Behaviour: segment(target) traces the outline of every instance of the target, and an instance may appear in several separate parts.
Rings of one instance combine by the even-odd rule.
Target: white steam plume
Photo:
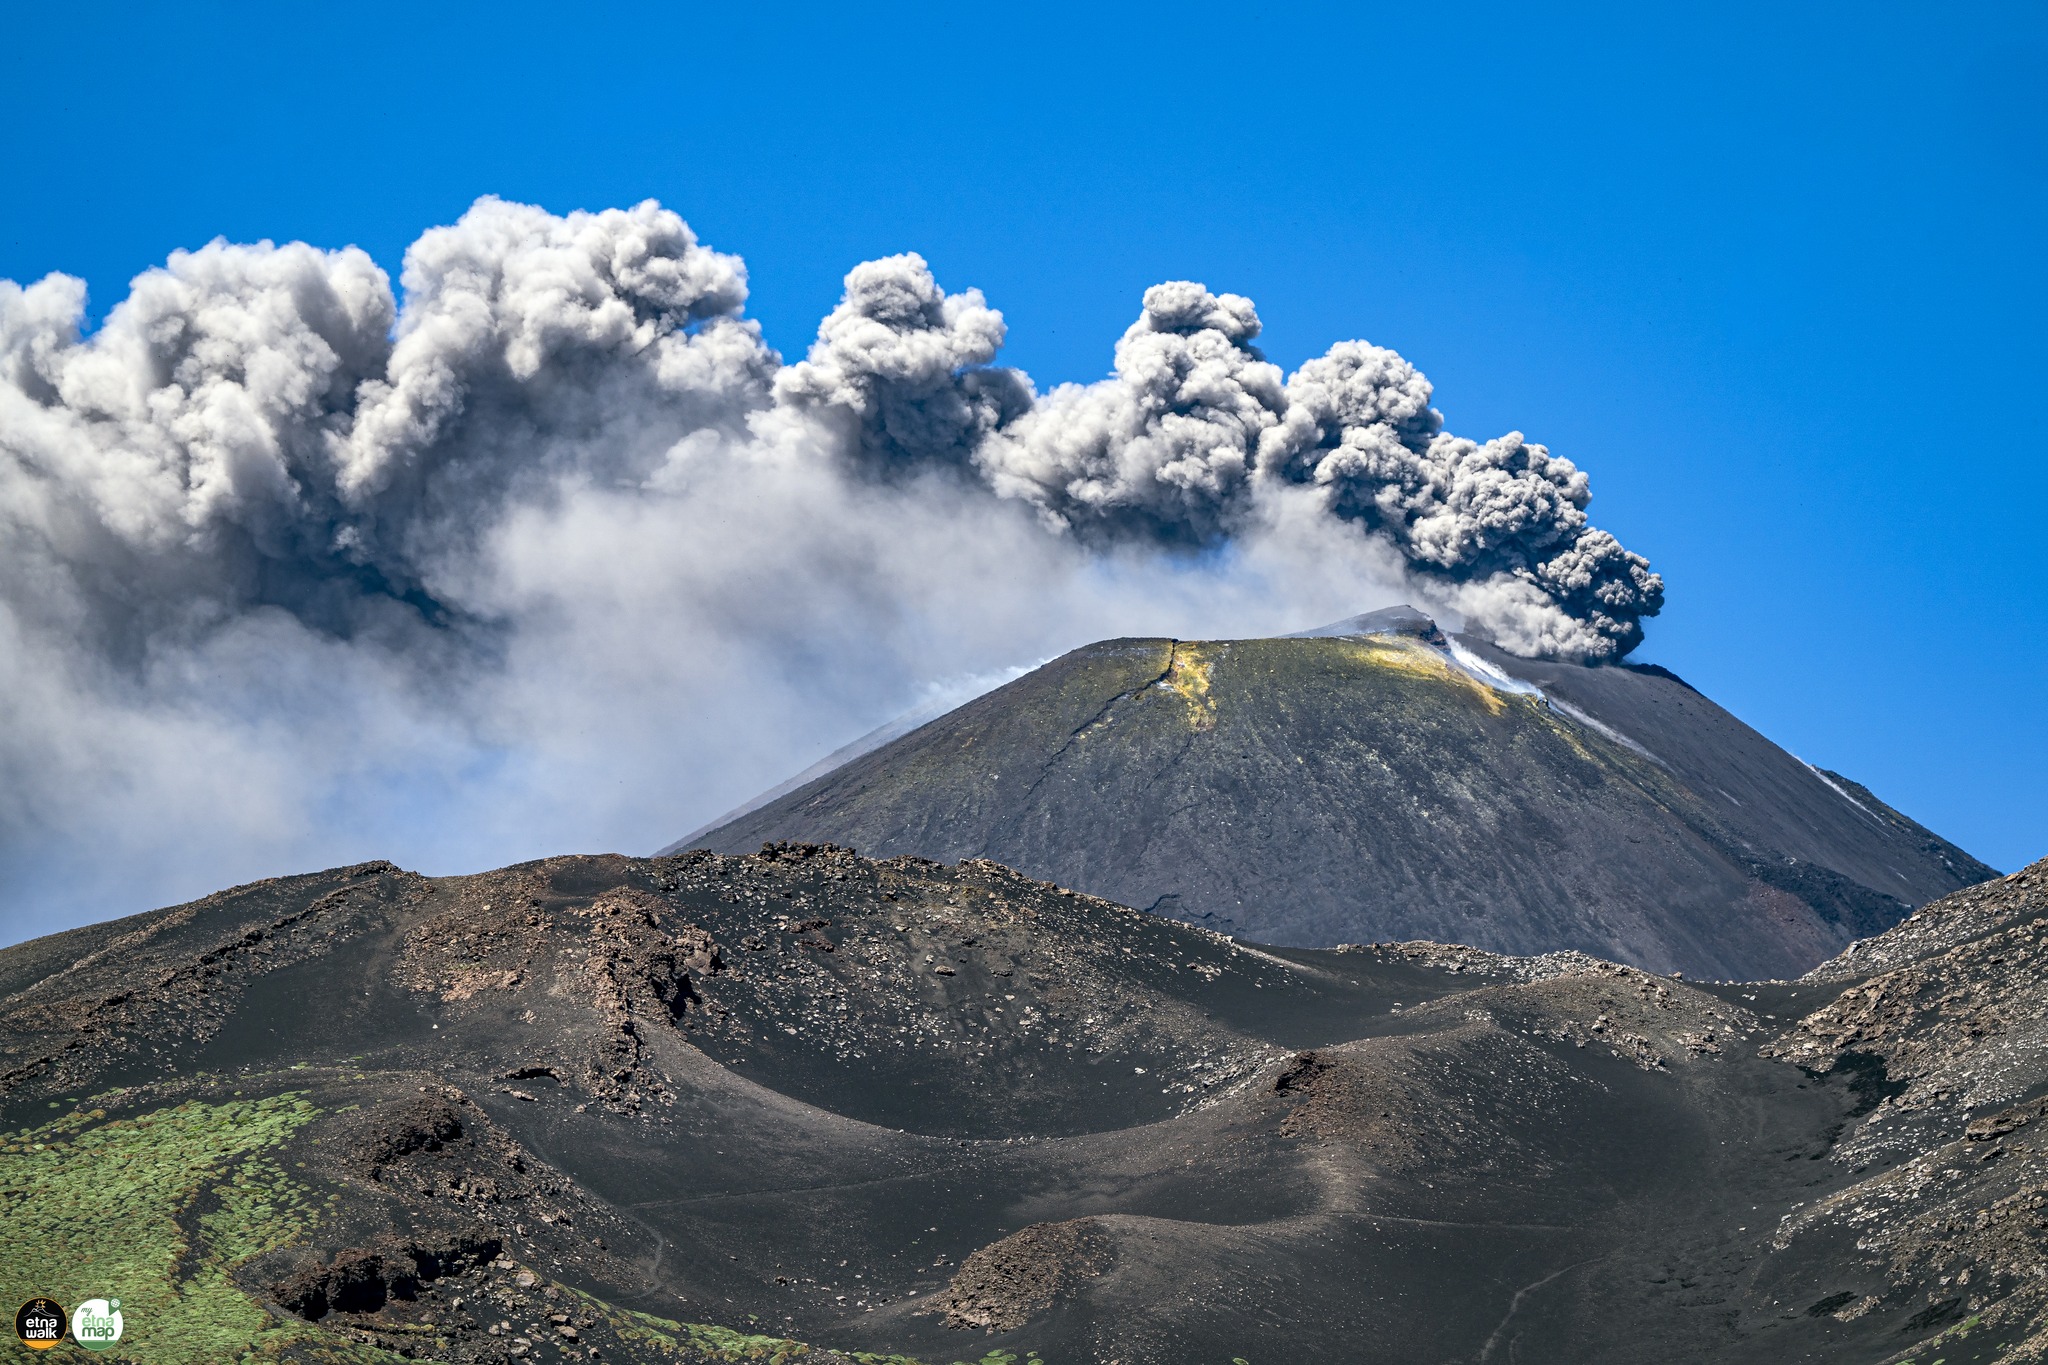
[[[488,198],[408,251],[401,308],[384,273],[361,251],[216,242],[145,273],[90,335],[80,281],[0,282],[0,906],[0,939],[188,897],[239,878],[373,856],[446,871],[577,848],[650,849],[900,710],[945,680],[989,676],[1107,634],[1261,635],[1406,599],[1454,613],[1520,651],[1597,660],[1627,652],[1662,594],[1644,562],[1586,523],[1584,474],[1516,434],[1481,444],[1444,434],[1427,381],[1391,351],[1345,342],[1289,379],[1259,354],[1251,302],[1180,281],[1151,288],[1105,382],[1036,394],[1024,374],[994,366],[1004,322],[976,290],[946,295],[914,254],[859,265],[805,360],[785,367],[744,315],[745,269],[656,205],[562,217]]]

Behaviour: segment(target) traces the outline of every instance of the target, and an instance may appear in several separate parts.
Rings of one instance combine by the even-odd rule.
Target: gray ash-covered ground
[[[5,1287],[70,1300],[116,1291],[131,1305],[131,1358],[530,1361],[882,1359],[1077,1362],[1510,1361],[1972,1361],[2048,1356],[2048,1154],[2048,991],[2040,960],[2048,865],[1947,898],[1798,983],[1692,983],[1569,953],[1522,959],[1425,942],[1297,951],[1257,947],[1034,881],[990,862],[870,861],[831,847],[780,846],[749,857],[559,858],[470,877],[427,879],[379,863],[266,883],[0,952],[0,1189],[22,1234],[0,1257]]]

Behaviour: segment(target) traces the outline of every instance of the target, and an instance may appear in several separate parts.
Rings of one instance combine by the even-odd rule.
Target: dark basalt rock
[[[473,1233],[448,1237],[432,1242],[388,1240],[377,1245],[339,1249],[323,1263],[316,1261],[271,1286],[271,1295],[278,1303],[308,1321],[317,1321],[331,1313],[377,1313],[393,1300],[410,1301],[418,1297],[422,1284],[454,1275],[497,1258],[503,1243],[495,1236]]]
[[[354,1157],[374,1178],[387,1164],[420,1151],[440,1151],[445,1144],[463,1137],[461,1119],[445,1101],[424,1097],[402,1100],[379,1108],[365,1117],[363,1133],[355,1145]]]
[[[1115,1247],[1097,1219],[1079,1219],[1057,1223],[1032,1225],[969,1255],[950,1282],[943,1299],[948,1327],[1013,1332],[1114,1265]]]

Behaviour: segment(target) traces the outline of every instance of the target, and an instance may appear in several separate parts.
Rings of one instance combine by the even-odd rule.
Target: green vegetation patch
[[[604,1316],[622,1339],[643,1350],[689,1362],[758,1362],[762,1365],[797,1365],[815,1352],[823,1353],[827,1349],[791,1339],[748,1333],[714,1325],[686,1323],[619,1308],[565,1285],[558,1286]],[[1049,1365],[1034,1351],[1018,1353],[994,1349],[973,1362],[955,1361],[950,1365]],[[918,1359],[906,1355],[843,1351],[836,1354],[864,1365],[924,1365]]]
[[[108,1119],[105,1109],[77,1108],[40,1126],[0,1134],[0,1208],[8,1233],[0,1242],[0,1283],[21,1299],[45,1293],[70,1306],[95,1296],[120,1300],[125,1329],[122,1340],[98,1359],[180,1365],[287,1360],[353,1365],[396,1365],[400,1357],[291,1317],[274,1316],[235,1283],[234,1272],[252,1258],[299,1242],[323,1220],[323,1206],[275,1157],[278,1149],[320,1112],[300,1092],[213,1104],[195,1100],[134,1117]],[[807,1343],[706,1324],[683,1323],[626,1311],[562,1285],[604,1316],[637,1358],[786,1365],[828,1353]],[[970,1365],[1046,1365],[1037,1354],[995,1350]],[[861,1365],[923,1365],[907,1355],[841,1352]]]
[[[188,1365],[275,1358],[289,1349],[297,1357],[371,1362],[397,1358],[326,1335],[306,1322],[278,1320],[236,1286],[231,1273],[250,1257],[292,1244],[320,1221],[320,1205],[270,1155],[319,1112],[299,1092],[215,1104],[193,1101],[134,1117],[108,1120],[105,1110],[81,1108],[41,1126],[0,1134],[0,1208],[8,1233],[0,1242],[0,1280],[23,1296],[47,1292],[68,1306],[93,1296],[120,1299],[125,1328],[122,1340],[99,1358]]]

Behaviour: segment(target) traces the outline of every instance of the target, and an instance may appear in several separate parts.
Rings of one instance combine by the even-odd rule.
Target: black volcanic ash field
[[[0,1160],[17,1233],[0,1270],[65,1301],[120,1284],[133,1359],[705,1360],[838,1359],[1113,1361],[1824,1361],[2029,1359],[2044,1298],[2042,1104],[2044,868],[1947,898],[1805,982],[1703,986],[1569,954],[1523,960],[1425,943],[1326,951],[1260,949],[1029,880],[990,862],[869,861],[829,847],[783,846],[752,857],[566,858],[435,881],[376,864],[248,886],[189,905],[41,940],[0,953],[7,1125]]]

